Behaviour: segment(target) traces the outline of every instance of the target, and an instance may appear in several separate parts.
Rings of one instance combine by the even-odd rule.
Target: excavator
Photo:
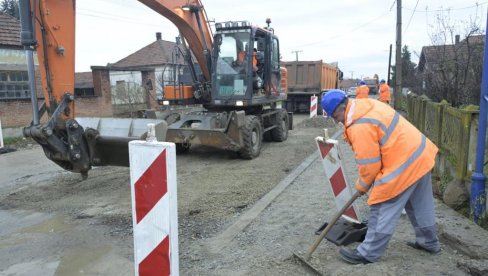
[[[263,139],[281,142],[286,140],[292,125],[292,116],[284,109],[286,98],[286,69],[280,67],[279,41],[267,19],[267,27],[255,26],[246,21],[234,21],[215,23],[215,32],[213,33],[204,8],[200,0],[138,0],[170,21],[178,28],[186,52],[185,56],[191,77],[191,83],[167,89],[163,103],[167,105],[194,103],[203,106],[203,110],[188,113],[171,120],[154,118],[148,119],[93,118],[89,120],[75,117],[74,79],[75,57],[75,27],[76,5],[75,0],[19,0],[21,23],[21,42],[26,52],[28,73],[31,90],[33,121],[22,130],[25,137],[30,137],[41,145],[47,158],[70,172],[80,173],[85,179],[93,166],[128,166],[128,141],[147,137],[147,123],[155,124],[157,140],[175,143],[179,152],[187,151],[191,145],[205,145],[237,152],[244,159],[253,159],[260,154]],[[36,52],[39,63],[39,71],[44,101],[40,106],[37,96],[34,58]],[[47,111],[48,121],[42,124],[40,119]]]

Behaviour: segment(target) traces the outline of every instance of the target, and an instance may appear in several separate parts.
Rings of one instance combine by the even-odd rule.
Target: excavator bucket
[[[155,125],[156,137],[157,141],[165,141],[167,129],[167,124],[164,120],[150,119],[111,118],[81,117],[76,119],[85,129],[85,137],[87,141],[88,149],[90,157],[91,165],[96,166],[105,166],[109,165],[118,166],[129,166],[128,149],[128,142],[134,140],[144,140],[147,136],[147,125],[151,123]]]

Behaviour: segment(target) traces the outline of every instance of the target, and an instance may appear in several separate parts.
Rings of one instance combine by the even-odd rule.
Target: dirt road
[[[284,143],[265,143],[258,159],[249,161],[241,160],[234,153],[201,147],[192,148],[189,154],[177,156],[180,271],[182,275],[303,275],[309,272],[291,258],[291,249],[305,251],[316,237],[313,233],[335,210],[334,202],[327,189],[313,139],[322,133],[326,125],[322,119],[299,122]],[[133,255],[129,176],[128,168],[106,167],[92,170],[87,180],[82,181],[79,175],[62,171],[45,158],[38,147],[0,155],[0,217],[2,224],[0,231],[0,275],[133,275]],[[434,257],[406,247],[403,242],[413,237],[407,220],[403,218],[386,256],[380,263],[363,266],[348,266],[338,258],[336,246],[324,241],[311,260],[325,273],[335,275],[350,275],[361,269],[362,274],[393,275],[462,275],[467,273],[459,264],[469,262],[473,256],[444,245],[443,255]],[[350,180],[355,178],[354,159],[350,151],[344,154]],[[268,204],[262,203],[264,196],[278,186],[287,187]],[[243,230],[229,234],[230,227],[244,224]],[[254,215],[250,222],[243,223],[243,218]],[[261,212],[254,211],[260,204],[264,206]],[[480,239],[487,237],[483,231]],[[364,202],[360,203],[365,213]]]

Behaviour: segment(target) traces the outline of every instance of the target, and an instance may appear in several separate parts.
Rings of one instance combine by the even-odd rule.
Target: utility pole
[[[351,74],[351,79],[353,79],[353,77],[354,71],[349,71]]]
[[[390,76],[391,72],[390,74],[391,66],[392,50],[392,44],[390,44],[389,53],[389,60],[387,74],[387,84],[390,85],[391,85],[391,80],[390,82],[391,74]]]
[[[298,61],[298,53],[300,52],[304,52],[301,50],[294,50],[296,51],[291,51],[291,53],[295,53],[296,55],[296,61]]]
[[[402,18],[401,19],[402,11],[402,4],[401,0],[397,0],[397,14],[396,37],[396,57],[395,74],[396,76],[394,94],[394,105],[395,109],[400,109],[401,105],[402,97],[402,67],[401,46],[402,42],[401,38],[401,34]]]

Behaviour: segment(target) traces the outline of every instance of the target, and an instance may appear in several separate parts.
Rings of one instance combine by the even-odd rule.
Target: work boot
[[[441,250],[439,247],[437,250],[431,249],[426,248],[422,246],[416,241],[407,241],[406,244],[411,247],[418,250],[422,250],[427,252],[433,255],[437,255],[440,254]]]
[[[354,249],[352,250],[342,247],[339,252],[341,255],[342,259],[351,264],[365,264],[372,263],[366,259],[359,253],[357,249]]]

